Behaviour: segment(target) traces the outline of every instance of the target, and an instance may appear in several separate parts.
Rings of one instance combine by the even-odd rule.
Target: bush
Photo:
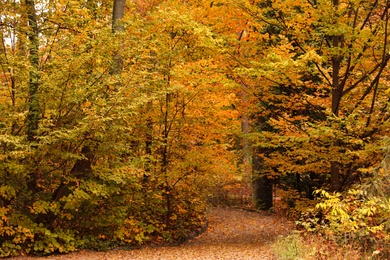
[[[354,244],[358,246],[362,251],[366,255],[373,258],[385,259],[390,257],[390,248],[389,244],[390,238],[390,179],[387,162],[390,157],[387,155],[380,165],[371,171],[371,176],[364,181],[363,184],[357,185],[354,188],[342,193],[331,193],[324,190],[316,191],[320,198],[315,208],[303,215],[298,224],[304,227],[308,230],[318,232],[325,234],[327,238],[335,240],[342,245]]]
[[[281,236],[272,247],[274,252],[280,260],[290,260],[311,259],[312,256],[314,256],[316,251],[315,248],[311,248],[310,245],[304,243],[300,235],[298,234],[294,234],[287,236]]]

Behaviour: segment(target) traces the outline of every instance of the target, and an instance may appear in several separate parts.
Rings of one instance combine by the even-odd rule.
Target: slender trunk
[[[30,76],[29,85],[29,110],[27,116],[27,136],[29,141],[35,141],[37,133],[39,120],[39,102],[38,98],[39,80],[39,55],[38,57],[39,41],[38,28],[36,16],[35,4],[34,0],[25,0],[27,11],[29,32],[28,30],[29,48],[29,55],[30,67],[29,78]]]
[[[340,69],[341,65],[342,57],[338,55],[332,56],[332,106],[332,112],[334,116],[338,117],[339,107],[342,95],[343,87],[340,81]],[[340,176],[340,163],[334,160],[335,161],[331,161],[331,191],[335,191],[340,189],[341,185]],[[333,48],[337,48],[342,47],[343,36],[332,36],[332,42]],[[335,140],[333,144],[337,149],[340,145],[340,140]],[[333,6],[338,9],[339,2],[338,0],[333,0]]]
[[[252,157],[251,148],[251,144],[249,138],[245,135],[248,134],[250,130],[249,119],[247,114],[244,114],[241,120],[241,130],[243,135],[242,140],[242,172],[244,180],[244,183],[248,185],[251,192],[252,201],[256,201],[256,199],[254,195],[254,189],[252,180],[253,178],[252,174],[251,155]],[[244,203],[245,200],[243,196],[243,198],[243,205],[245,202]]]
[[[252,192],[252,200],[256,203],[257,199],[255,195],[253,181],[251,159],[252,155],[251,150],[251,143],[247,135],[250,131],[250,127],[248,107],[248,101],[247,92],[243,89],[240,95],[241,101],[243,105],[243,112],[241,118],[242,146],[242,172],[245,183],[249,184],[250,188]],[[245,87],[243,83],[242,85],[243,88]]]
[[[114,0],[113,12],[112,17],[112,28],[114,32],[122,32],[124,31],[124,27],[122,21],[121,21],[124,17],[124,15],[126,0]]]
[[[39,102],[38,98],[39,82],[39,65],[38,48],[39,50],[38,26],[36,16],[35,4],[34,0],[25,0],[28,22],[28,30],[29,52],[29,61],[30,65],[29,76],[29,82],[28,89],[29,93],[28,100],[28,112],[26,120],[27,128],[27,137],[28,141],[32,143],[32,147],[35,148],[37,147],[36,142],[39,120]],[[38,179],[38,174],[34,164],[32,165],[30,171],[26,180],[27,185],[29,189],[33,194],[37,193],[39,189],[37,185]]]
[[[248,87],[243,80],[244,79],[239,78],[239,82],[241,86],[241,92],[239,95],[242,104],[243,110],[241,120],[241,130],[243,135],[242,140],[242,159],[244,179],[245,177],[248,183],[252,184],[252,174],[251,155],[252,157],[251,150],[251,145],[250,141],[246,135],[249,134],[250,130],[249,113],[248,109],[249,105],[248,96]],[[237,39],[240,43],[245,33],[245,29],[242,29]],[[240,56],[240,44],[236,47],[235,55]]]
[[[124,15],[126,0],[114,0],[113,12],[112,17],[112,29],[114,33],[120,33],[124,32],[124,26],[122,21],[124,17]],[[120,74],[123,68],[123,62],[118,51],[116,51],[114,55],[112,68],[111,69],[111,73],[112,75],[116,75]]]
[[[249,138],[246,135],[250,132],[250,128],[247,105],[248,101],[247,95],[244,89],[241,94],[241,100],[244,105],[244,110],[243,114],[241,118],[241,130],[243,135],[242,140],[242,157],[243,171],[244,177],[249,183],[252,178],[251,159],[251,146]]]
[[[143,177],[143,183],[146,184],[149,182],[149,178],[151,171],[151,160],[152,154],[153,134],[153,123],[152,118],[150,114],[147,114],[146,124],[145,141],[145,147],[146,161],[145,172],[146,172]],[[152,109],[152,101],[149,101],[146,106],[147,113],[149,113]]]
[[[169,133],[168,122],[169,98],[169,94],[166,94],[165,106],[164,119],[164,125],[162,145],[162,175],[163,175],[165,179],[164,190],[164,194],[166,198],[166,210],[167,210],[165,218],[165,223],[168,228],[170,225],[171,211],[171,189],[168,180],[167,176],[168,158],[168,141]],[[169,83],[169,75],[168,77],[168,85]]]
[[[341,57],[333,57],[332,60],[333,73],[332,78],[332,112],[334,116],[338,116],[339,106],[341,98],[342,93],[342,89],[340,85],[340,69]],[[334,191],[339,190],[341,185],[340,178],[340,163],[336,161],[331,161],[331,190]],[[334,47],[339,45],[339,37],[334,35]],[[335,140],[333,144],[337,149],[340,145],[340,140]]]
[[[153,138],[153,122],[151,112],[153,108],[153,104],[152,100],[151,100],[147,102],[145,110],[146,110],[146,117],[147,115],[146,121],[145,142],[145,146],[146,162],[145,171],[146,173],[144,174],[143,183],[146,184],[149,182],[149,176],[151,173],[152,168],[151,165],[152,152]],[[153,51],[151,51],[150,56],[150,64],[154,64],[148,68],[148,72],[152,75],[153,73],[157,71],[156,68],[157,62],[156,53]],[[151,99],[151,93],[149,93],[147,98]],[[153,79],[151,75],[148,80],[152,81]]]

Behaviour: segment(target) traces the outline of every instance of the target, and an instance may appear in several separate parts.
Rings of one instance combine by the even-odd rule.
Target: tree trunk
[[[169,94],[166,94],[165,102],[164,123],[164,127],[162,137],[162,145],[161,150],[162,162],[161,160],[162,168],[162,174],[165,178],[165,182],[163,191],[165,196],[166,202],[166,207],[165,224],[169,229],[170,225],[170,220],[172,212],[171,201],[172,201],[172,197],[170,183],[169,185],[167,174],[169,157],[168,159],[168,142],[169,134],[170,130],[168,125],[169,123],[169,114],[168,116],[170,97],[169,99]],[[169,85],[170,83],[170,78],[169,74],[167,78],[168,84]]]
[[[147,115],[146,123],[145,142],[145,148],[146,160],[145,173],[143,177],[143,182],[144,184],[148,184],[150,175],[151,173],[151,162],[152,154],[153,134],[153,124],[152,117],[148,114]],[[150,112],[152,108],[152,103],[153,102],[149,101],[146,106],[147,113],[150,113]]]
[[[26,118],[27,130],[26,129],[28,142],[31,142],[33,148],[37,148],[36,142],[39,120],[39,102],[38,98],[39,82],[39,58],[38,54],[39,46],[39,37],[37,20],[36,15],[35,4],[34,0],[25,0],[28,22],[28,32],[27,32],[29,44],[29,61],[30,65],[29,76],[29,84],[28,89],[29,93],[28,100],[28,113]],[[34,164],[32,165],[26,181],[27,186],[33,194],[37,194],[39,189],[37,185],[38,179],[38,174]]]
[[[81,152],[85,158],[77,160],[70,172],[71,175],[77,177],[75,178],[81,179],[86,175],[91,172],[92,168],[92,163],[94,156],[89,146],[84,146],[86,147],[83,147]],[[73,182],[69,183],[61,183],[61,184],[57,189],[53,195],[53,199],[54,201],[58,201],[63,197],[68,196],[71,192],[70,187],[73,186],[77,185],[77,183]]]
[[[339,105],[341,100],[342,92],[342,86],[340,86],[340,69],[341,57],[333,57],[332,60],[333,73],[332,78],[332,112],[334,116],[338,117]],[[335,191],[340,189],[341,185],[340,178],[340,163],[336,161],[331,161],[331,191]],[[338,46],[340,42],[340,37],[335,35],[333,41],[334,47]],[[335,140],[333,144],[337,149],[340,145],[340,140]]]
[[[246,135],[250,132],[250,126],[248,114],[248,101],[247,94],[245,90],[242,90],[241,93],[240,98],[241,96],[241,102],[242,102],[244,106],[244,110],[241,119],[241,130],[243,135],[242,138],[242,163],[243,169],[242,167],[244,177],[247,182],[247,183],[251,183],[252,176],[251,159],[251,144],[249,139]]]
[[[113,12],[112,17],[112,29],[114,33],[119,33],[124,32],[124,26],[122,21],[124,17],[124,15],[126,0],[114,0]],[[112,75],[116,75],[120,74],[123,68],[123,62],[118,51],[116,51],[114,55],[112,68],[111,69],[111,73]]]
[[[27,116],[27,136],[29,141],[35,141],[37,133],[39,120],[39,102],[38,98],[39,80],[39,58],[38,54],[39,46],[39,39],[38,26],[36,16],[35,4],[34,0],[25,0],[26,8],[27,8],[28,24],[29,54],[30,68],[29,77],[30,75],[29,86],[29,100],[28,104],[29,110]]]
[[[343,86],[340,82],[340,70],[341,62],[343,57],[336,55],[332,57],[332,111],[333,115],[337,117],[339,111],[339,107],[341,100],[343,90]],[[340,163],[336,161],[331,161],[331,191],[335,191],[339,190],[341,186],[340,175]],[[332,36],[332,44],[333,48],[337,48],[342,47],[343,40],[343,36],[338,36],[334,35],[336,36]],[[339,0],[333,0],[333,6],[337,9],[339,4]],[[340,146],[340,140],[335,140],[334,144],[333,144],[336,148]]]
[[[273,190],[272,181],[267,176],[262,174],[262,162],[260,157],[254,154],[252,163],[253,173],[253,182],[255,202],[255,207],[262,210],[268,210],[273,207]]]

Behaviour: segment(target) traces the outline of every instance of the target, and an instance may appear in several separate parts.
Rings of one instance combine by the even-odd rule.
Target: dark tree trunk
[[[27,32],[29,43],[29,61],[30,65],[29,72],[29,84],[28,88],[29,92],[28,101],[28,113],[26,118],[27,130],[27,138],[31,143],[33,148],[37,148],[36,142],[39,123],[39,101],[38,97],[39,83],[39,52],[38,54],[39,46],[39,36],[37,20],[36,15],[35,4],[35,0],[25,0],[28,22],[28,32]],[[37,194],[39,189],[37,185],[38,179],[39,177],[33,161],[33,164],[26,180],[27,185],[32,194]]]
[[[39,102],[38,98],[39,80],[39,55],[38,57],[39,43],[38,26],[36,16],[35,4],[34,0],[26,0],[25,2],[27,10],[28,22],[29,55],[30,69],[29,74],[30,78],[29,83],[29,101],[28,105],[29,109],[27,117],[27,136],[29,141],[34,141],[36,138],[38,128],[39,118]]]
[[[169,128],[169,103],[170,101],[169,94],[166,94],[165,102],[164,123],[164,128],[162,136],[162,145],[161,150],[162,162],[161,160],[162,168],[162,174],[165,178],[165,182],[163,191],[165,196],[166,202],[166,208],[165,223],[167,227],[170,227],[170,220],[172,213],[172,197],[170,184],[169,184],[167,176],[168,164],[169,159],[168,156],[168,141],[170,129]],[[167,81],[168,79],[168,84],[170,84],[170,77],[168,74]]]
[[[263,210],[268,210],[273,207],[273,188],[272,181],[266,175],[262,174],[263,167],[261,159],[259,156],[254,155],[252,163],[253,175],[253,180],[254,194],[255,204],[256,208]]]
[[[153,122],[151,117],[148,113],[146,121],[145,143],[146,164],[145,171],[146,172],[143,177],[143,181],[144,185],[149,183],[149,178],[151,171],[151,160],[152,154],[153,134]],[[152,103],[150,100],[147,104],[147,112],[151,111],[152,107]]]
[[[343,57],[337,55],[332,57],[332,111],[333,115],[338,116],[339,108],[341,100],[343,89],[343,84],[340,80],[340,70],[341,64]],[[340,175],[340,163],[336,161],[331,161],[331,170],[330,168],[331,176],[331,191],[335,191],[339,190],[341,186]],[[342,47],[343,43],[343,36],[332,36],[332,47],[337,48]],[[333,6],[338,9],[339,2],[338,0],[333,0]],[[335,139],[334,146],[340,146],[340,141]]]
[[[94,158],[94,155],[90,148],[90,146],[87,146],[83,147],[81,152],[84,157],[84,158],[77,160],[70,172],[70,175],[72,175],[72,177],[76,177],[78,179],[83,179],[88,174],[92,171],[92,162]],[[63,184],[62,182],[53,195],[53,199],[54,201],[58,201],[63,197],[68,196],[71,192],[70,188],[71,186],[75,186],[78,184],[74,182],[68,183],[64,182]]]
[[[343,87],[340,84],[340,71],[341,57],[333,57],[332,60],[333,73],[332,78],[332,112],[334,116],[338,116],[339,107],[341,99]],[[336,161],[331,161],[331,191],[335,191],[340,189],[341,184],[340,179],[340,163]],[[334,36],[333,43],[334,47],[338,47],[341,41],[340,36]],[[341,142],[337,139],[334,143],[334,146],[339,147]]]

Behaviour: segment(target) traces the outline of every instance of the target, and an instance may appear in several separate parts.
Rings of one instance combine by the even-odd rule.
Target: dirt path
[[[65,259],[74,260],[85,260],[136,259],[148,260],[149,259],[163,260],[180,259],[205,259],[209,260],[214,259],[262,259],[260,260],[274,259],[270,246],[279,235],[288,233],[292,229],[292,225],[285,220],[277,217],[238,209],[228,209],[216,208],[211,211],[209,217],[209,227],[207,231],[198,237],[191,240],[180,246],[160,247],[148,247],[140,249],[127,251],[121,250],[116,250],[105,252],[99,252],[81,251],[65,255],[45,257],[27,257],[9,258],[16,260],[61,260]]]

